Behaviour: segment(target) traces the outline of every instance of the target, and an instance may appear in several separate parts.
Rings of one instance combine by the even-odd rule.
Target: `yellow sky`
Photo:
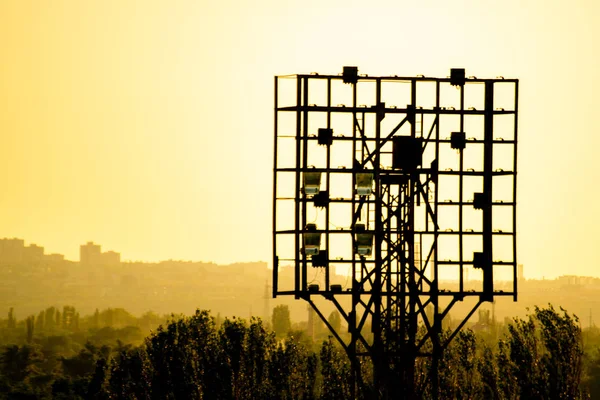
[[[468,75],[515,77],[521,79],[519,165],[519,262],[524,264],[526,277],[550,277],[563,274],[600,275],[597,228],[600,224],[600,207],[596,206],[600,178],[598,94],[600,90],[599,27],[600,7],[593,1],[425,1],[188,1],[126,0],[94,1],[4,0],[0,2],[0,179],[3,183],[0,198],[0,237],[20,237],[77,260],[79,244],[91,239],[131,260],[186,259],[225,262],[271,259],[272,91],[273,75],[311,72],[338,73],[344,65],[357,65],[362,73],[447,76],[450,67],[466,67]]]

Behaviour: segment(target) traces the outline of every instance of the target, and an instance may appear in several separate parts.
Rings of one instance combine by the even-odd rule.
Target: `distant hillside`
[[[247,317],[251,315],[269,318],[272,308],[278,304],[289,304],[292,319],[299,321],[307,319],[306,303],[297,301],[290,296],[273,299],[271,291],[272,270],[268,269],[266,262],[252,262],[227,265],[217,265],[213,263],[178,261],[169,260],[157,263],[125,262],[114,265],[83,265],[76,262],[66,261],[50,264],[0,264],[0,310],[7,310],[13,306],[18,316],[28,315],[50,306],[73,305],[84,314],[93,313],[96,308],[123,307],[137,316],[151,310],[160,314],[169,313],[180,313],[191,314],[198,308],[211,310],[214,315]],[[283,285],[292,282],[293,271],[284,268],[281,279]],[[346,279],[333,274],[332,284]]]
[[[191,314],[198,308],[211,310],[214,315],[248,317],[252,315],[269,319],[272,308],[281,303],[290,306],[292,321],[306,321],[308,317],[307,303],[288,295],[271,299],[272,272],[265,262],[252,262],[224,265],[202,262],[176,261],[170,260],[157,263],[123,262],[112,265],[86,265],[70,261],[59,260],[49,263],[0,263],[0,311],[13,307],[18,317],[23,317],[51,306],[73,305],[84,314],[93,313],[96,308],[124,308],[136,315],[140,315],[150,310],[160,314],[171,313]],[[585,277],[564,276],[554,280],[527,280],[519,283],[519,300],[516,304],[511,298],[499,298],[494,305],[487,303],[483,305],[498,321],[527,314],[527,308],[532,309],[534,305],[544,306],[551,303],[579,316],[583,327],[600,320],[600,279]],[[293,289],[294,272],[292,267],[280,267],[280,288]],[[449,314],[454,318],[461,319],[470,309],[472,302],[457,303]],[[351,283],[348,277],[332,273],[329,280],[333,284],[341,284],[344,289],[349,288]],[[317,296],[316,301],[327,316],[333,309],[332,304]],[[466,289],[481,287],[481,282],[469,281]],[[323,269],[313,269],[316,278],[323,274]],[[497,282],[496,289],[500,290],[509,283]],[[451,287],[451,282],[444,285]]]

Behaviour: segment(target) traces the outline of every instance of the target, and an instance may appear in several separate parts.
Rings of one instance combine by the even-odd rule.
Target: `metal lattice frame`
[[[481,304],[498,296],[517,298],[516,228],[516,195],[518,80],[464,78],[464,70],[453,70],[449,78],[413,77],[360,77],[351,66],[339,75],[296,75],[275,77],[275,114],[273,232],[273,296],[290,295],[307,300],[346,350],[352,362],[356,383],[361,384],[358,358],[365,355],[373,360],[375,382],[382,397],[394,394],[410,397],[413,392],[415,361],[420,356],[432,357],[432,392],[437,394],[437,362],[443,350]],[[442,322],[454,305],[471,298],[475,303],[447,340],[441,341]],[[348,325],[349,339],[333,329],[313,299],[320,296],[329,300],[339,311]],[[348,268],[352,286],[343,288],[329,283],[331,268]],[[279,264],[294,266],[294,283],[292,288],[279,288]],[[362,233],[373,235],[372,254],[356,254],[359,223]],[[465,280],[466,270],[481,274],[481,289],[468,291]],[[494,289],[494,274],[504,269],[503,280],[512,280],[512,290],[500,291]],[[371,193],[357,192],[357,176],[372,173]],[[312,234],[321,238],[321,243],[312,255],[303,246],[303,239]],[[304,185],[305,174],[316,174],[325,179],[310,192]],[[308,281],[312,268],[323,270],[323,278],[317,287]],[[456,271],[454,287],[442,288],[447,269]],[[343,97],[349,104],[333,105],[335,100]],[[372,336],[364,329],[370,318]],[[406,102],[392,105],[393,100]],[[315,225],[310,225],[315,214]]]

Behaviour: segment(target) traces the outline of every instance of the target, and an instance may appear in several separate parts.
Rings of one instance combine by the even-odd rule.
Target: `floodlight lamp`
[[[453,68],[451,69],[450,84],[453,86],[464,86],[466,78],[465,77],[465,69],[463,68]],[[474,77],[469,77],[472,78]]]
[[[475,193],[474,194],[473,202],[473,206],[475,209],[482,210],[488,207],[490,203],[489,195],[488,197],[485,193],[477,192]]]
[[[362,172],[360,173],[356,173],[356,186],[355,193],[360,196],[367,196],[371,195],[374,177],[373,173],[366,173]]]
[[[318,193],[313,196],[313,198],[314,206],[318,208],[326,208],[329,204],[330,200],[329,197],[328,192],[324,191],[319,191]]]
[[[364,224],[355,224],[355,246],[354,250],[356,254],[363,256],[367,256],[371,255],[373,243],[373,239],[374,235],[372,232],[366,232]]]
[[[303,234],[304,250],[304,255],[317,255],[319,254],[321,239],[321,233],[316,231],[316,224],[307,224],[305,230]]]
[[[484,268],[486,264],[484,254],[483,252],[474,252],[473,255],[473,267],[476,269],[484,269]]]
[[[303,189],[305,195],[314,195],[318,194],[320,190],[321,178],[321,172],[305,172],[303,175],[304,180],[304,184]]]
[[[318,254],[312,256],[311,258],[311,262],[313,267],[328,267],[328,262],[329,262],[327,250],[319,250]]]
[[[344,66],[342,75],[343,77],[343,82],[349,84],[356,84],[358,80],[358,68],[355,66]]]
[[[395,169],[401,169],[408,172],[411,172],[417,169],[422,163],[423,139],[409,136],[396,136],[393,138],[392,161],[392,167]]]
[[[379,102],[377,106],[372,106],[377,110],[376,113],[378,121],[380,121],[384,119],[385,117],[385,102]]]
[[[408,123],[413,124],[415,123],[415,106],[411,104],[410,104],[406,106],[406,117]]]
[[[317,136],[319,145],[326,145],[328,146],[332,144],[333,138],[333,129],[329,128],[319,128],[318,131]]]
[[[454,149],[460,150],[465,149],[466,145],[466,137],[465,132],[452,132],[451,135],[451,148]]]

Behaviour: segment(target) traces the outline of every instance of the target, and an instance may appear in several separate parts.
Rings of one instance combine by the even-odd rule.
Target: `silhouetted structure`
[[[20,265],[40,265],[46,263],[55,263],[60,255],[56,254],[48,255],[44,254],[44,247],[33,244],[26,246],[23,239],[13,238],[12,239],[4,238],[0,240],[0,265],[11,265],[15,266]]]
[[[101,264],[101,246],[97,245],[92,242],[88,242],[87,244],[80,246],[80,265],[97,265]]]
[[[80,246],[80,264],[83,266],[113,265],[117,265],[121,263],[120,257],[120,253],[110,251],[102,253],[101,250],[101,246],[93,243],[94,242],[89,242],[86,244]]]
[[[2,263],[11,264],[17,264],[23,261],[24,244],[24,240],[15,238],[10,239],[6,238],[0,240],[0,259]]]
[[[307,301],[343,346],[351,359],[356,385],[361,385],[359,357],[368,356],[373,360],[375,384],[381,398],[395,397],[412,398],[416,357],[432,357],[432,391],[437,394],[437,364],[443,350],[483,302],[491,302],[497,296],[517,297],[516,220],[515,208],[518,94],[518,80],[466,78],[464,69],[452,69],[449,78],[358,75],[357,67],[345,67],[341,75],[294,75],[275,77],[275,127],[273,231],[274,248],[273,295],[292,295]],[[345,342],[329,323],[313,300],[320,295],[334,304],[347,323],[351,339]],[[442,321],[457,302],[473,301],[471,309],[448,339],[441,340]],[[294,287],[282,288],[278,283],[279,263],[295,265]],[[331,269],[347,269],[352,282],[345,287],[329,283]],[[494,274],[514,282],[508,291],[494,290]],[[478,290],[465,290],[464,279],[468,272],[471,279],[483,282]],[[458,288],[441,286],[442,279],[458,279]],[[368,318],[371,323],[373,340],[365,328]]]
[[[34,263],[32,264],[38,263],[44,260],[44,247],[39,246],[35,244],[31,244],[24,248],[23,257],[23,262],[28,263]]]

